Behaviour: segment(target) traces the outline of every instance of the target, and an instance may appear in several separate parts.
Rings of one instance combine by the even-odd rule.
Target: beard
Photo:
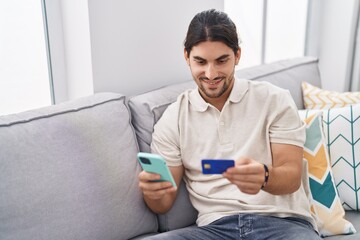
[[[212,91],[204,87],[204,85],[200,83],[200,85],[199,87],[202,93],[204,94],[209,98],[217,98],[223,95],[229,87],[229,84],[225,81],[221,89],[216,92],[212,92]],[[223,79],[222,81],[224,81]]]
[[[207,87],[210,85],[206,83],[204,83],[204,80],[207,80],[207,78],[200,77],[196,82],[198,83],[198,86],[202,94],[203,94],[208,98],[218,98],[220,97],[231,87],[234,80],[234,72],[228,77],[223,76],[221,77],[215,78],[214,81],[220,81],[220,83],[218,83],[223,85],[220,88],[212,90],[211,87]],[[216,80],[219,79],[221,80]]]

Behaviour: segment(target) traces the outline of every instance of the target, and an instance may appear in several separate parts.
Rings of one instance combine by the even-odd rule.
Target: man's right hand
[[[178,188],[172,186],[171,182],[154,182],[154,180],[160,179],[160,175],[154,173],[150,173],[143,171],[138,175],[139,181],[139,187],[143,193],[145,202],[150,209],[154,212],[159,214],[163,214],[167,212],[172,206],[176,198]],[[179,166],[175,167],[168,167],[178,187],[180,186],[181,181],[184,171],[183,166]]]
[[[154,182],[154,180],[158,180],[160,179],[160,175],[159,174],[144,172],[146,171],[142,171],[139,175],[139,188],[142,190],[144,197],[150,200],[159,200],[163,198],[166,194],[176,192],[177,188],[172,186],[173,185],[169,182],[164,181],[160,182]]]

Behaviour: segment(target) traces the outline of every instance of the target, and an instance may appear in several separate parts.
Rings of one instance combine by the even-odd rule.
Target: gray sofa
[[[102,93],[49,107],[0,117],[0,240],[61,240],[103,240],[140,239],[160,232],[184,227],[194,224],[197,213],[190,203],[184,184],[180,185],[180,193],[173,207],[167,214],[157,215],[151,212],[144,203],[138,187],[137,176],[141,169],[136,159],[137,151],[148,151],[154,124],[169,104],[175,101],[178,94],[184,90],[195,86],[192,80],[183,83],[169,86],[129,98],[117,93]],[[267,81],[284,88],[289,89],[299,109],[303,108],[301,81],[304,80],[317,86],[321,85],[317,62],[315,58],[303,57],[245,69],[236,72],[236,76],[262,81]],[[347,212],[346,218],[352,222],[356,229],[360,232],[360,214],[356,212]],[[328,239],[360,239],[360,234],[329,237]]]

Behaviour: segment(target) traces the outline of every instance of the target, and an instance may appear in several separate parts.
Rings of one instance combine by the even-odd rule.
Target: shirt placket
[[[227,108],[225,110],[225,105],[223,111],[221,114],[220,114],[218,122],[218,132],[220,147],[220,151],[224,153],[229,152],[233,150],[234,146],[232,139],[232,135],[230,127],[231,126],[229,121],[228,121],[226,112]]]

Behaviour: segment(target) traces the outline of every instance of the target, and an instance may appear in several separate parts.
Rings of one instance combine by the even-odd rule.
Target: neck
[[[231,85],[229,87],[220,97],[212,98],[205,96],[203,96],[204,100],[208,103],[212,105],[218,109],[221,113],[221,111],[230,95],[231,92],[234,84],[234,81],[232,81]],[[202,93],[201,95],[203,95]]]
[[[214,99],[210,99],[206,100],[208,103],[212,105],[216,108],[221,112],[222,108],[224,107],[225,103],[226,102],[229,95],[227,94],[226,93],[226,97],[225,94],[223,95],[219,98]]]

